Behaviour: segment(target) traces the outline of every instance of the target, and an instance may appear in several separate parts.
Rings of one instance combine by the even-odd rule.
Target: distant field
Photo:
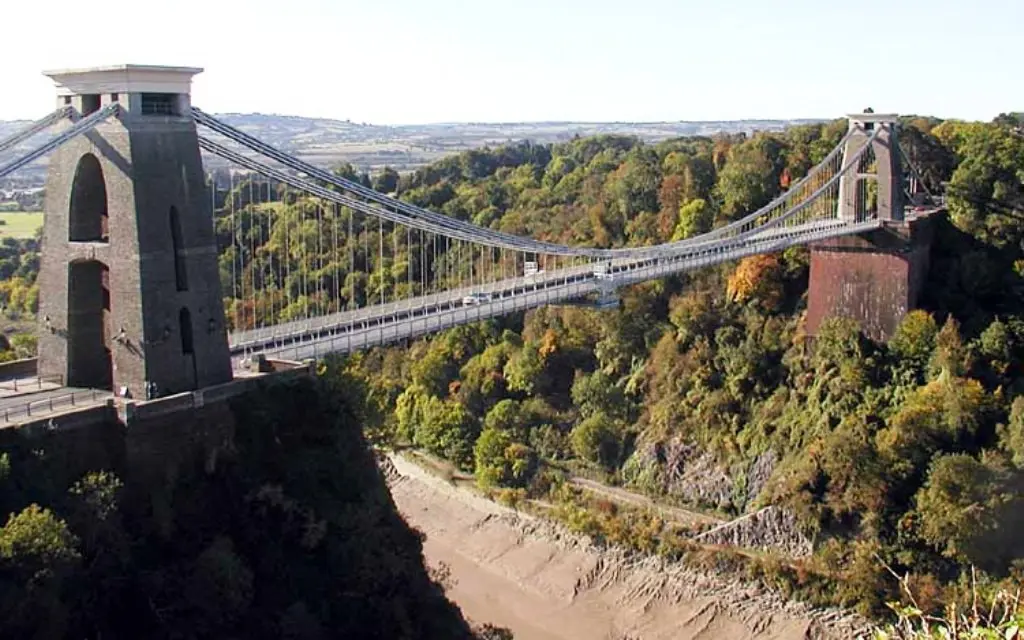
[[[21,238],[31,238],[35,233],[43,224],[43,212],[39,211],[32,212],[0,212],[0,219],[5,224],[0,224],[0,238],[6,237]]]

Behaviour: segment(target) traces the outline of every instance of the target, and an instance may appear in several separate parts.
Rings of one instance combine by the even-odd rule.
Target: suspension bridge
[[[920,201],[920,183],[898,144],[896,116],[865,113],[850,116],[848,131],[819,164],[772,202],[706,234],[654,246],[603,248],[568,245],[505,233],[419,207],[313,165],[266,143],[191,105],[191,79],[200,69],[127,65],[107,68],[48,72],[58,88],[58,108],[0,143],[0,180],[46,157],[48,164],[40,288],[38,373],[79,389],[110,389],[121,395],[148,399],[223,383],[256,361],[314,359],[328,354],[350,352],[545,305],[587,300],[597,306],[615,306],[617,288],[753,255],[777,252],[796,245],[842,245],[843,238],[864,238],[879,230],[904,228],[933,209],[910,206]],[[848,282],[828,294],[816,295],[812,263],[811,311],[825,316],[851,304]],[[886,312],[900,316],[913,301],[913,282],[904,286],[902,308]]]

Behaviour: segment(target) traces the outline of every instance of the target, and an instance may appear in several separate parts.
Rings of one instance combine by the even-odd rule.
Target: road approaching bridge
[[[31,379],[21,379],[22,391],[12,392],[4,386],[13,381],[0,382],[0,428],[17,424],[38,418],[105,404],[113,397],[112,391],[67,387],[45,382],[33,385]]]

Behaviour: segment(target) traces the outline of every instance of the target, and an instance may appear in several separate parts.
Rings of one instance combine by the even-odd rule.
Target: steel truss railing
[[[390,314],[356,320],[285,339],[246,349],[234,347],[232,353],[237,362],[258,355],[290,359],[314,358],[333,353],[345,353],[438,331],[459,325],[550,304],[556,304],[602,291],[609,284],[598,279],[590,270],[573,268],[551,273],[543,282],[525,283],[522,277],[493,283],[487,287],[496,297],[493,301],[471,306],[463,306],[436,299],[413,299],[405,312],[394,310]],[[778,229],[764,237],[740,247],[708,249],[670,259],[653,260],[633,264],[616,272],[613,286],[618,287],[761,253],[775,252],[790,246],[873,230],[882,225],[877,219],[859,222],[812,223],[801,228]]]
[[[766,237],[769,232],[776,233],[794,225],[805,225],[808,221],[802,215],[832,188],[838,188],[839,180],[857,165],[870,147],[867,143],[856,153],[826,182],[791,209],[753,228],[751,222],[735,227],[737,235],[683,245],[674,244],[670,249],[657,254],[639,254],[615,258],[612,263],[615,270],[627,269],[630,264],[683,257],[696,253],[715,253]],[[268,327],[239,331],[232,335],[232,345],[239,350],[271,342],[293,339],[301,335],[343,322],[345,317],[356,321],[366,321],[395,309],[407,309],[412,302],[399,301],[356,311],[276,324]],[[322,198],[352,207],[356,210],[373,215],[383,215],[390,221],[422,228],[419,221],[397,220],[394,212],[381,212],[361,201],[352,199],[244,156],[202,137],[199,142],[202,148],[240,166],[273,178]],[[436,299],[411,299],[423,304],[449,304],[474,291],[487,292],[491,287],[482,283],[476,286],[436,295]],[[593,268],[587,264],[549,273],[555,274],[592,272]],[[819,224],[831,227],[837,223],[833,212],[831,217],[818,220]],[[461,233],[452,237],[476,242],[476,238],[467,238]],[[535,284],[539,278],[534,276],[528,281]],[[873,140],[877,132],[868,141]]]

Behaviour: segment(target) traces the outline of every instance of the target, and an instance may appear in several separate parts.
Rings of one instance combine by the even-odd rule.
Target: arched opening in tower
[[[170,223],[174,263],[176,287],[178,291],[188,291],[188,282],[186,266],[186,257],[184,252],[182,231],[180,217],[177,208],[171,205],[170,212]]]
[[[107,193],[103,171],[99,161],[94,154],[87,153],[79,160],[74,176],[70,201],[69,224],[69,240],[73,242],[109,242],[109,223]]]
[[[69,267],[68,295],[67,380],[68,386],[102,389],[112,389],[112,370],[110,316],[111,312],[109,270],[105,264],[95,260],[73,261]]]

